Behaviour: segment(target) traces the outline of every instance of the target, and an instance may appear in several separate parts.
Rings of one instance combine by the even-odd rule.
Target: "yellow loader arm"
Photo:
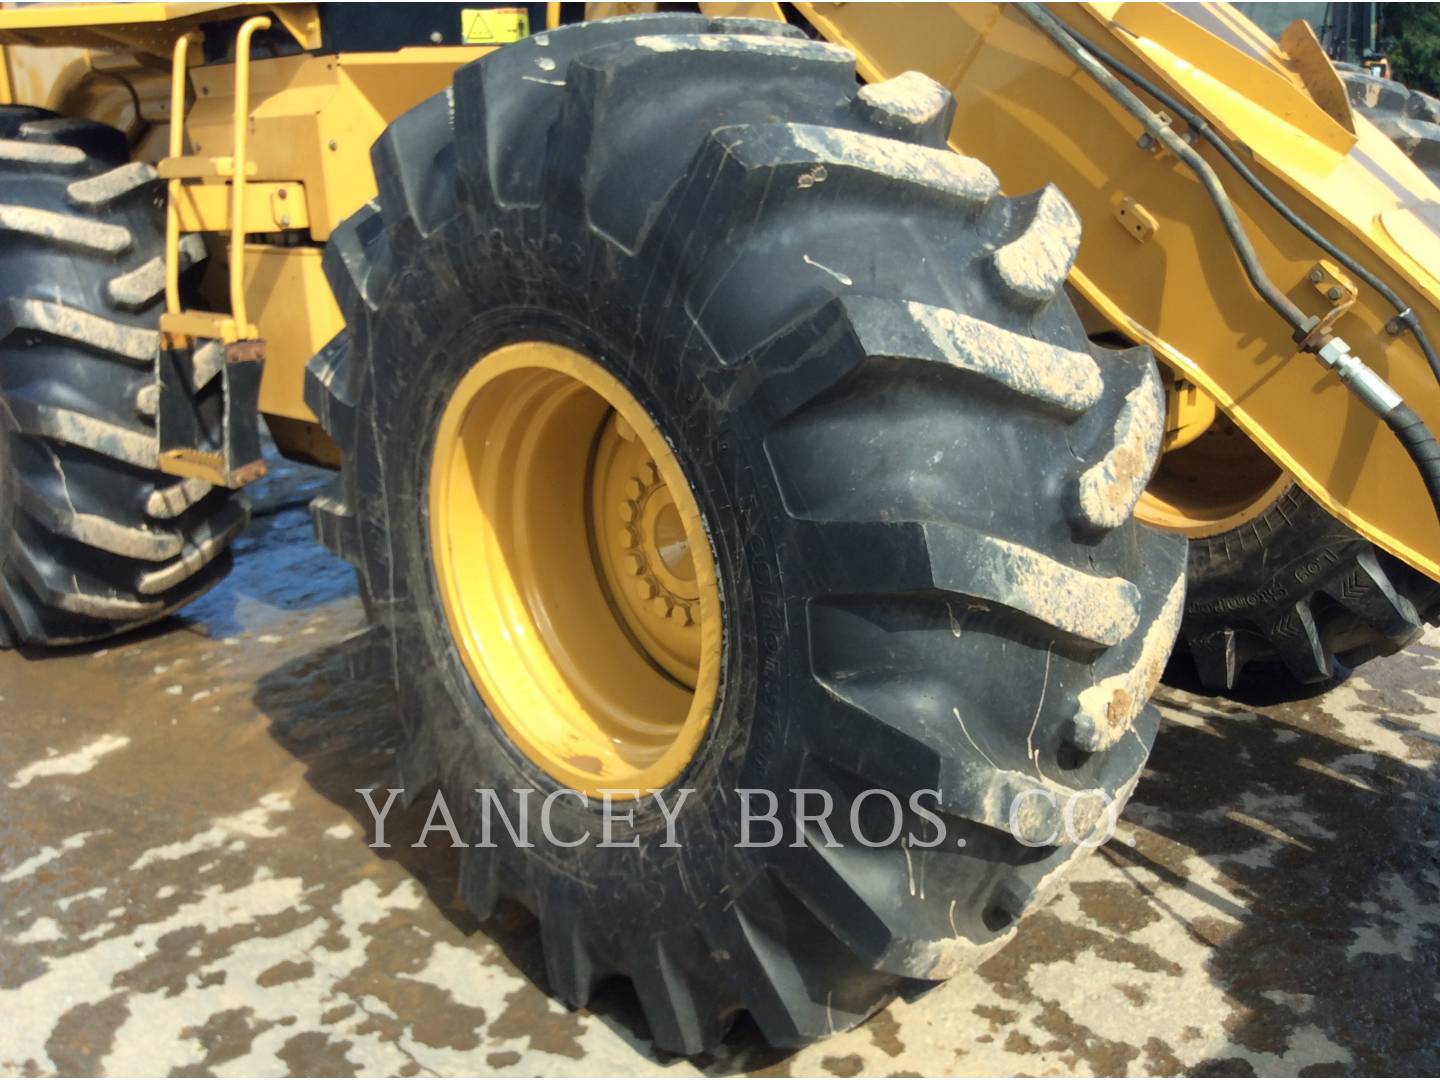
[[[992,165],[1007,191],[1025,191],[1054,181],[1078,211],[1086,228],[1070,283],[1108,328],[1145,345],[1209,397],[1326,508],[1376,543],[1432,577],[1440,577],[1440,526],[1415,466],[1391,432],[1312,357],[1301,354],[1286,325],[1253,291],[1195,173],[1146,137],[1137,122],[1012,5],[928,5],[899,12],[894,5],[796,5],[825,36],[856,51],[862,76],[872,81],[919,69],[947,86],[959,102],[951,145]],[[1440,331],[1440,192],[1383,134],[1351,111],[1327,58],[1293,39],[1287,52],[1226,5],[1194,5],[1184,15],[1160,3],[1054,5],[1052,12],[1085,38],[1150,78],[1205,118],[1300,217],[1383,280],[1409,305],[1433,339]],[[1353,280],[1268,206],[1209,149],[1195,146],[1218,172],[1270,278],[1305,312],[1323,318],[1341,308],[1333,327],[1433,428],[1440,423],[1440,388],[1412,336],[1386,330],[1396,312],[1374,291]]]

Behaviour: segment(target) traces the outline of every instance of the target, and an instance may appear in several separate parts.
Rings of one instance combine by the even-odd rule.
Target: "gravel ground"
[[[681,1060],[654,1051],[628,985],[609,984],[591,1008],[572,1012],[548,996],[533,924],[519,911],[480,926],[455,902],[456,867],[445,849],[367,848],[368,815],[354,788],[382,783],[396,735],[388,688],[356,677],[362,614],[349,569],[314,545],[303,504],[318,474],[284,465],[255,492],[263,512],[238,546],[237,572],[183,617],[106,647],[0,660],[0,1073],[215,1074],[866,1074],[1376,1073],[1435,1075],[1440,1069],[1440,681],[1440,632],[1307,702],[1252,707],[1161,689],[1165,727],[1116,838],[1085,862],[1010,943],[971,974],[890,1007],[859,1028],[795,1054],[768,1050],[745,1021],[714,1056]],[[424,801],[390,828],[418,831]]]

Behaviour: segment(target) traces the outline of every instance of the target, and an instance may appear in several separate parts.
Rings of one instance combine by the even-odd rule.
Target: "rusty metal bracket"
[[[1317,351],[1326,344],[1333,335],[1333,326],[1358,300],[1359,292],[1355,282],[1336,265],[1326,259],[1320,259],[1309,271],[1307,277],[1313,288],[1331,305],[1328,311],[1317,318],[1300,340],[1300,347],[1306,351]]]
[[[258,339],[225,343],[221,364],[196,364],[204,349],[223,348],[217,343],[196,350],[166,341],[158,359],[159,402],[157,421],[160,469],[167,474],[202,479],[219,486],[237,488],[266,475],[260,442],[258,401],[266,344]]]

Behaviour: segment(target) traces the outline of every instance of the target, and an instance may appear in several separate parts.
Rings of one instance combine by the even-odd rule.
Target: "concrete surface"
[[[860,1028],[793,1055],[768,1050],[745,1024],[718,1055],[687,1061],[653,1053],[627,985],[610,985],[592,1009],[572,1013],[548,997],[532,924],[519,912],[480,928],[454,903],[455,867],[445,850],[367,849],[368,817],[353,788],[380,782],[394,734],[387,690],[352,677],[361,612],[348,569],[313,544],[303,502],[315,475],[287,467],[257,493],[266,511],[240,545],[237,573],[183,618],[109,647],[35,658],[0,653],[0,1073],[219,1074],[278,1073],[729,1074],[1387,1073],[1433,1075],[1440,1069],[1440,779],[1440,633],[1319,697],[1286,707],[1249,708],[1164,689],[1165,729],[1116,839],[1087,861],[1011,943],[975,973],[887,1009]]]

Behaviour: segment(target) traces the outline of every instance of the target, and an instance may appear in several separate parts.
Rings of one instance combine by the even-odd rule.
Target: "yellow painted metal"
[[[203,480],[215,486],[237,488],[259,479],[266,474],[266,466],[262,460],[232,471],[226,471],[223,457],[219,453],[190,448],[163,450],[158,457],[159,470],[167,475]]]
[[[307,229],[309,225],[308,210],[303,186],[297,183],[259,182],[252,181],[245,186],[245,220],[249,232],[272,232],[290,229]],[[180,186],[178,196],[172,196],[178,211],[180,231],[184,233],[230,232],[232,202],[227,185],[193,184]]]
[[[228,342],[257,337],[255,326],[241,327],[229,313],[191,310],[184,310],[177,313],[165,313],[160,318],[159,327],[162,333],[177,338],[213,339]]]
[[[723,631],[714,558],[699,506],[677,459],[647,411],[615,377],[584,355],[556,344],[534,341],[507,345],[479,359],[457,385],[439,421],[430,469],[428,507],[433,563],[446,618],[465,668],[492,715],[516,746],[559,783],[587,793],[630,797],[673,781],[691,761],[710,723],[718,691]],[[612,487],[630,467],[626,454],[596,460],[595,450],[629,434],[656,471],[647,501],[663,488],[668,513],[658,505],[652,518],[657,558],[678,571],[694,595],[695,619],[683,656],[652,654],[618,601],[636,577],[595,557],[612,543],[604,534],[622,526]]]
[[[1295,19],[1278,39],[1283,54],[1292,62],[1295,71],[1309,95],[1320,107],[1347,131],[1355,133],[1354,117],[1345,86],[1309,24],[1302,19]]]
[[[777,3],[706,3],[701,5],[705,14],[716,17],[739,17],[756,18],[784,22],[785,18],[781,5]]]
[[[244,276],[248,309],[266,342],[266,356],[258,404],[263,414],[313,422],[317,419],[305,404],[301,393],[306,363],[345,326],[322,269],[323,248],[315,246],[282,247],[252,243],[246,246]]]
[[[648,2],[587,2],[584,6],[584,19],[588,21],[624,16],[653,13],[659,10],[659,4]]]
[[[249,162],[248,158],[251,46],[254,34],[271,26],[271,18],[264,16],[255,16],[246,20],[238,31],[235,53],[236,57],[232,147],[233,167],[231,179],[231,228],[229,254],[231,310],[237,326],[248,326],[244,278],[246,233],[245,222],[245,194]]]
[[[311,3],[278,3],[267,9],[306,50],[319,49],[322,45],[322,31],[318,5]]]
[[[612,413],[594,447],[591,488],[591,528],[609,594],[629,630],[651,658],[677,681],[692,687],[698,679],[699,627],[699,587],[681,512],[648,449],[627,422]]]
[[[946,85],[958,99],[951,145],[992,165],[1007,192],[1020,193],[1054,182],[1077,209],[1086,227],[1071,284],[1111,327],[1132,341],[1148,344],[1176,372],[1209,394],[1242,431],[1325,507],[1379,545],[1433,577],[1440,577],[1440,529],[1414,465],[1391,433],[1312,358],[1298,354],[1285,325],[1251,290],[1203,188],[1179,161],[1138,147],[1139,126],[1014,9],[1003,5],[801,4],[796,6],[826,38],[855,50],[861,76],[870,82],[919,69]],[[1160,3],[1056,4],[1054,13],[1100,46],[1168,88],[1253,159],[1253,167],[1295,212],[1386,281],[1416,313],[1433,340],[1440,340],[1440,237],[1415,208],[1440,203],[1440,193],[1386,137],[1359,116],[1352,134],[1310,96],[1290,57],[1235,12],[1209,4],[1190,9],[1193,20]],[[1412,339],[1385,331],[1392,312],[1374,292],[1364,288],[1335,328],[1436,429],[1440,429],[1440,391]],[[1308,314],[1325,315],[1331,306],[1307,280],[1321,253],[1268,208],[1208,147],[1199,147],[1223,179],[1267,272]],[[1152,237],[1137,245],[1115,214],[1125,197],[1142,205],[1157,221]]]
[[[405,48],[392,53],[353,53],[330,56],[303,55],[253,61],[251,72],[251,143],[248,155],[255,167],[252,180],[301,184],[305,193],[311,240],[324,242],[337,224],[375,196],[376,187],[368,151],[390,121],[431,95],[448,87],[454,69],[492,50],[486,47]],[[193,153],[217,157],[233,156],[234,65],[219,64],[191,70],[195,99],[186,122]]]
[[[325,241],[338,223],[376,195],[369,155],[370,147],[393,118],[448,85],[456,67],[491,50],[483,47],[402,49],[394,53],[299,56],[254,61],[251,65],[251,100],[245,212],[250,231],[307,230],[312,241]],[[268,347],[259,403],[264,414],[313,423],[315,418],[303,399],[304,365],[344,324],[321,271],[319,246],[275,247],[252,243],[246,245],[243,278],[247,308]],[[235,65],[225,64],[190,70],[195,99],[186,122],[192,153],[210,158],[233,158],[235,121]],[[218,226],[207,185],[197,185],[193,205],[180,207],[188,225]],[[268,210],[251,194],[252,190],[270,193]],[[285,207],[275,196],[286,191]]]
[[[179,206],[182,178],[176,177],[168,181],[165,249],[164,253],[166,313],[173,316],[181,312],[179,286],[179,240],[181,228]],[[186,33],[177,37],[172,52],[171,117],[184,116],[189,50],[191,45],[197,43],[199,35]],[[179,160],[184,155],[184,130],[181,124],[171,123],[169,133],[169,161]]]
[[[319,20],[313,4],[287,4],[167,3],[138,2],[134,3],[56,4],[32,4],[0,10],[0,44],[43,46],[65,45],[91,49],[120,49],[142,52],[161,58],[170,56],[175,38],[206,21],[237,18],[260,13],[275,13],[306,50],[320,48]]]
[[[1172,378],[1166,388],[1167,407],[1163,449],[1167,452],[1187,446],[1206,433],[1216,420],[1217,410],[1214,400],[1193,384],[1182,379]]]
[[[183,156],[165,159],[158,164],[159,176],[168,179],[228,179],[236,176],[235,159],[229,155],[217,157]],[[254,162],[247,162],[245,172],[247,176],[255,176],[258,170]]]
[[[9,68],[10,64],[8,47],[0,44],[0,105],[11,104],[15,103]]]

